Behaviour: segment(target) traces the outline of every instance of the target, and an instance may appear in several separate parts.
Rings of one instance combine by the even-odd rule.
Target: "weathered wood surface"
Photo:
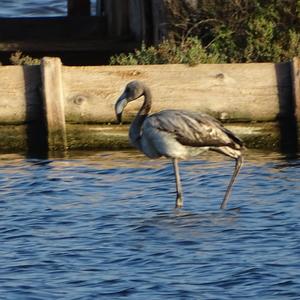
[[[94,149],[105,150],[116,150],[132,148],[132,146],[129,142],[128,137],[128,125],[107,125],[85,124],[66,124],[67,134],[68,150],[90,150]],[[226,127],[240,136],[246,143],[248,148],[279,150],[280,138],[280,133],[277,124],[272,122],[270,123],[244,123],[226,124]],[[30,146],[26,137],[27,127],[26,125],[0,125],[0,152],[17,151],[27,151]]]
[[[26,151],[28,147],[27,138],[27,126],[25,125],[9,125],[5,124],[7,125],[0,125],[0,152],[11,152],[22,151]]]
[[[182,20],[178,20],[178,16],[182,15],[182,19],[189,15],[195,14],[201,7],[198,0],[97,0],[97,16],[107,15],[108,34],[111,36],[120,36],[129,35],[138,41],[150,41],[151,44],[157,44],[163,40],[174,37],[174,27],[182,27]]]
[[[129,142],[128,137],[128,126],[112,125],[81,124],[67,124],[67,134],[68,150],[79,149],[83,150],[92,149],[106,149],[113,150],[133,148],[132,147]]]
[[[63,150],[67,148],[66,138],[65,117],[63,87],[62,79],[61,74],[61,62],[59,58],[52,58],[46,57],[42,59],[41,65],[41,69],[43,86],[43,93],[45,114],[47,127],[48,137],[48,146],[50,150]]]
[[[194,67],[183,65],[122,66],[80,67],[62,67],[66,108],[66,122],[81,123],[100,123],[111,122],[115,121],[114,108],[115,101],[130,80],[141,80],[147,83],[153,92],[153,112],[171,108],[207,112],[224,121],[275,121],[283,107],[278,104],[284,102],[285,98],[291,98],[291,84],[289,63],[276,64],[268,63],[258,64],[238,64],[198,65]],[[137,111],[139,103],[129,104],[124,115],[126,121],[130,121]]]
[[[153,42],[156,44],[160,43],[163,39],[167,39],[171,36],[169,36],[168,27],[168,22],[167,17],[166,6],[164,2],[166,0],[160,1],[162,0],[152,0],[152,5],[153,25]]]
[[[114,37],[131,36],[135,40],[141,42],[149,42],[156,44],[169,37],[168,27],[168,22],[174,21],[168,18],[169,0],[98,0],[97,9],[97,15],[107,15],[107,21],[108,35]]]
[[[292,78],[293,90],[295,115],[297,119],[298,122],[300,122],[300,58],[296,57],[293,59],[292,66]]]
[[[107,24],[108,32],[109,36],[115,37],[128,36],[129,34],[129,26],[128,11],[128,7],[129,5],[128,0],[102,0],[103,4],[103,8],[104,12],[107,17]]]
[[[67,131],[68,149],[72,150],[79,149],[83,150],[92,149],[106,149],[113,150],[133,148],[128,139],[128,125],[109,125],[83,124],[67,124]],[[226,124],[226,127],[240,136],[245,142],[248,148],[266,149],[279,150],[280,144],[280,134],[277,123],[272,122],[266,123],[242,123]]]
[[[115,39],[94,39],[84,40],[75,38],[74,40],[62,40],[48,41],[42,40],[26,41],[0,42],[0,51],[7,52],[15,52],[21,50],[27,52],[34,52],[49,53],[49,51],[54,52],[61,52],[66,55],[72,53],[76,53],[77,57],[80,53],[84,51],[89,52],[91,57],[95,57],[97,52],[108,52],[112,49],[117,49],[121,52],[127,52],[131,51],[141,45],[136,42],[130,42],[126,40],[122,41]],[[75,61],[76,65],[79,62]],[[97,54],[97,56],[101,54]]]
[[[285,127],[286,120],[291,120],[291,99],[293,88],[290,64],[243,64],[221,65],[200,65],[193,67],[182,65],[131,66],[69,67],[61,66],[59,59],[54,59],[55,63],[48,67],[45,58],[40,70],[40,66],[18,66],[0,67],[1,82],[0,97],[0,121],[1,149],[28,149],[40,140],[52,150],[68,147],[72,149],[115,149],[129,147],[127,135],[127,127],[107,124],[115,121],[114,104],[128,82],[135,79],[142,80],[151,87],[153,94],[153,112],[169,108],[185,109],[207,112],[227,122],[226,126],[245,140],[248,147],[278,149],[288,142],[290,128],[297,131],[297,124]],[[42,127],[41,108],[41,90],[46,96],[45,107],[48,114],[47,123],[48,127],[48,141],[42,141],[47,135],[45,130],[34,130]],[[125,121],[131,121],[140,105],[139,101],[129,104],[124,113]],[[60,139],[55,138],[56,128],[60,134]],[[296,134],[293,134],[293,143],[297,143]],[[238,124],[239,121],[253,121]],[[41,73],[43,80],[42,88]],[[278,114],[281,118],[277,119]]]
[[[71,16],[90,16],[91,12],[91,5],[90,0],[68,0],[68,15]]]
[[[145,43],[152,42],[152,25],[153,21],[152,16],[152,6],[151,1],[129,0],[128,13],[129,26],[130,32],[134,39],[140,41],[144,41]]]
[[[194,67],[182,65],[130,66],[67,67],[62,67],[63,90],[65,103],[66,122],[81,123],[105,123],[115,121],[114,108],[115,101],[129,81],[137,79],[145,81],[151,88],[153,95],[153,111],[169,108],[187,109],[208,112],[221,119],[228,121],[250,120],[255,121],[274,121],[283,108],[284,104],[279,105],[280,101],[284,102],[285,98],[289,99],[292,89],[289,64],[268,64],[199,65]],[[0,68],[1,81],[0,100],[1,109],[0,123],[15,124],[23,123],[34,117],[34,110],[40,100],[39,89],[41,85],[39,66],[5,66]],[[129,121],[136,112],[139,103],[133,103],[128,106],[124,115],[125,120]]]
[[[106,18],[99,16],[94,16],[86,17],[82,16],[80,17],[43,17],[21,18],[0,18],[0,38],[1,42],[8,41],[12,42],[21,41],[33,41],[35,40],[52,41],[52,42],[63,39],[64,41],[76,38],[77,39],[82,38],[86,40],[87,38],[105,36],[107,31],[106,22]]]
[[[0,69],[0,124],[20,124],[37,119],[37,114],[39,107],[40,98],[39,89],[41,84],[40,71],[39,66],[1,66]]]

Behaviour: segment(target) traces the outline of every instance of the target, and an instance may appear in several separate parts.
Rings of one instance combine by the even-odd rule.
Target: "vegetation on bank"
[[[41,61],[41,59],[31,57],[31,56],[25,54],[20,51],[16,51],[10,55],[9,60],[12,66],[13,65],[40,65]],[[2,64],[2,62],[0,62],[0,67]]]
[[[202,45],[200,40],[196,36],[195,38],[189,37],[183,43],[177,44],[173,41],[169,40],[165,40],[156,47],[152,46],[146,47],[145,44],[142,44],[141,49],[136,49],[134,53],[115,55],[110,58],[110,65],[133,65],[142,64],[146,65],[151,64],[184,64],[195,65],[199,63],[217,63],[221,62],[220,57],[216,54],[208,53]]]
[[[18,51],[10,55],[10,61],[12,65],[39,65],[41,61],[40,59],[36,58],[32,58],[31,56],[23,54],[21,51]]]
[[[244,62],[277,62],[290,60],[293,56],[300,56],[300,0],[285,0],[281,1],[273,0],[238,0],[232,1],[214,0],[210,1],[198,0],[196,9],[182,0],[177,6],[173,4],[167,9],[170,13],[169,32],[172,32],[165,41],[155,47],[151,46],[147,47],[143,44],[140,49],[128,54],[122,54],[111,57],[110,63],[114,65],[135,64],[187,63],[191,65],[199,63],[221,63]]]

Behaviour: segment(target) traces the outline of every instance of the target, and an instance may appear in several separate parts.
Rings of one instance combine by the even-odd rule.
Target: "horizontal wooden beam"
[[[1,77],[0,86],[0,124],[23,124],[27,122],[35,121],[39,118],[38,115],[39,110],[41,79],[39,66],[0,66],[0,79]]]
[[[27,54],[30,52],[41,52],[45,53],[54,52],[60,52],[64,55],[71,52],[76,53],[80,53],[85,51],[90,52],[90,55],[96,55],[92,52],[106,52],[116,53],[116,48],[118,52],[125,52],[132,51],[140,45],[139,43],[132,41],[128,38],[129,39],[110,39],[104,38],[100,40],[98,39],[94,39],[84,40],[76,38],[72,40],[56,40],[48,41],[37,39],[39,40],[23,41],[10,41],[4,42],[0,41],[0,52],[11,52],[22,51]],[[97,53],[98,57],[102,53]]]
[[[43,41],[47,41],[63,39],[69,40],[75,37],[78,39],[82,38],[86,39],[92,36],[99,38],[105,36],[107,32],[107,22],[105,17],[101,16],[92,16],[87,17],[83,16],[78,16],[76,17],[49,17],[19,18],[0,18],[0,36],[1,42],[8,41],[26,41],[42,39]]]
[[[142,80],[149,86],[153,94],[153,112],[168,108],[183,109],[206,112],[224,121],[276,121],[278,114],[284,114],[284,98],[289,103],[292,91],[292,85],[290,77],[290,64],[286,63],[275,64],[271,63],[260,63],[258,64],[201,64],[194,67],[183,65],[118,66],[84,67],[63,67],[62,71],[65,90],[66,110],[66,121],[77,123],[100,123],[111,122],[115,121],[114,108],[114,103],[128,82],[132,80]],[[136,113],[140,103],[133,103],[127,107],[124,116],[126,121],[130,121]]]
[[[116,100],[123,91],[127,83],[132,80],[143,80],[150,88],[153,95],[153,112],[165,109],[183,109],[208,113],[227,123],[232,130],[245,139],[247,145],[252,147],[251,137],[255,144],[264,148],[285,149],[289,151],[299,145],[299,135],[294,112],[298,113],[298,100],[293,101],[293,90],[295,98],[298,94],[298,81],[297,60],[293,60],[293,66],[289,63],[274,64],[270,63],[249,64],[199,65],[192,67],[181,65],[118,66],[72,67],[62,66],[59,58],[43,58],[41,66],[0,66],[0,124],[3,140],[13,145],[30,146],[31,141],[36,142],[38,136],[46,136],[46,145],[51,150],[71,148],[115,148],[128,146],[127,131],[121,130],[110,124],[116,121],[114,107]],[[125,123],[132,121],[143,100],[129,104],[124,113]],[[22,138],[19,143],[16,137],[3,137],[15,130],[18,135],[30,133],[31,138]],[[47,130],[36,132],[30,129],[42,127],[43,107],[46,114]],[[44,95],[44,106],[42,106],[41,95]],[[245,124],[235,126],[239,121]],[[25,130],[18,130],[25,125]]]
[[[128,126],[124,125],[120,126],[116,125],[76,124],[67,124],[66,129],[68,148],[70,150],[90,150],[94,149],[113,150],[128,149],[132,147],[128,139]],[[245,142],[248,148],[279,150],[280,138],[280,134],[277,123],[242,123],[226,124],[226,127],[240,136]],[[0,147],[1,151],[25,151],[29,145],[26,137],[27,131],[27,126],[23,125],[0,125]]]
[[[70,150],[81,149],[81,150],[96,149],[108,149],[112,150],[133,148],[128,139],[128,125],[107,125],[85,124],[67,124],[67,134],[68,146]],[[226,127],[236,133],[246,143],[247,147],[251,148],[275,149],[279,150],[280,146],[280,132],[276,123],[271,122],[269,123],[230,123],[226,124]]]
[[[188,109],[196,111],[202,111],[210,113],[224,121],[275,121],[281,109],[284,113],[289,113],[284,111],[284,100],[290,105],[290,98],[292,94],[292,85],[289,64],[258,63],[254,64],[200,65],[193,67],[182,65],[123,66],[72,67],[62,66],[62,71],[63,90],[66,108],[65,109],[67,122],[80,123],[106,123],[115,121],[114,108],[114,103],[128,82],[132,80],[141,80],[148,84],[153,94],[153,112],[168,108]],[[1,83],[0,98],[1,103],[0,124],[17,124],[24,123],[28,118],[28,110],[33,110],[39,100],[39,88],[41,84],[39,66],[0,66]],[[138,109],[139,103],[133,103],[127,107],[124,116],[126,121],[130,121]],[[30,104],[26,104],[26,99],[30,99]],[[31,114],[32,119],[35,114]]]

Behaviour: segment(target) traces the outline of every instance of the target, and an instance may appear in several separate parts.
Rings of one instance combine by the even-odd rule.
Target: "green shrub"
[[[31,56],[25,55],[20,51],[18,51],[14,53],[10,56],[10,62],[14,65],[39,65],[41,61],[40,60],[40,59],[29,57]]]
[[[291,60],[295,56],[300,56],[300,0],[237,0],[233,1],[215,0],[204,0],[192,1],[193,5],[189,5],[189,1],[173,0],[168,2],[168,27],[170,34],[167,40],[155,47],[147,47],[143,44],[141,48],[129,54],[123,54],[111,58],[111,64],[187,63],[191,65],[199,63],[248,62],[275,62]]]
[[[284,56],[290,58],[296,56],[300,56],[300,34],[293,29],[289,29],[288,34],[287,32],[288,37],[287,38],[289,42],[289,45],[285,51]]]
[[[146,47],[144,43],[142,44],[141,49],[136,49],[134,53],[115,55],[110,58],[110,65],[133,65],[142,64],[146,65],[151,64],[188,64],[192,66],[201,63],[217,63],[222,62],[217,54],[208,53],[203,47],[200,40],[196,37],[189,37],[184,41],[177,45],[174,41],[165,40],[156,47],[152,46]]]
[[[276,62],[280,60],[280,54],[282,50],[280,46],[276,40],[276,23],[271,20],[267,20],[264,16],[260,16],[254,18],[249,22],[247,34],[247,44],[244,51],[244,56],[246,61],[276,61]]]

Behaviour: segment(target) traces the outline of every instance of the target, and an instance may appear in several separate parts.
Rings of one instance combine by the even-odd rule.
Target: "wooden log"
[[[24,124],[28,122],[34,121],[38,119],[37,113],[39,110],[39,105],[40,97],[39,90],[41,83],[41,79],[39,66],[0,66],[0,76],[1,80],[0,85],[0,124]]]
[[[27,126],[25,125],[10,125],[4,124],[6,125],[0,125],[0,146],[1,152],[16,152],[25,151],[28,149],[27,134]]]
[[[29,155],[43,155],[47,149],[46,130],[43,115],[43,107],[40,90],[41,86],[41,78],[39,66],[6,66],[0,68],[1,83],[0,102],[1,111],[0,116],[0,125],[1,123],[0,133],[1,139],[0,148],[3,152],[9,150],[14,151],[26,150]]]
[[[64,100],[62,79],[61,72],[61,62],[59,58],[54,58],[46,57],[42,59],[41,68],[43,87],[44,104],[46,119],[48,134],[48,147],[50,151],[55,150],[66,150],[67,146],[66,139],[65,116],[64,107]]]
[[[194,111],[200,111],[208,113],[224,121],[276,121],[280,110],[280,103],[284,103],[285,96],[288,100],[291,93],[290,71],[289,63],[274,64],[270,63],[261,63],[257,64],[203,64],[192,67],[184,65],[118,66],[84,67],[63,67],[62,71],[64,84],[66,104],[66,122],[81,123],[102,123],[115,121],[114,108],[115,101],[130,80],[142,80],[151,88],[153,95],[153,112],[165,109],[188,109]],[[135,103],[128,105],[124,114],[125,122],[131,121],[141,103]]]
[[[44,86],[43,91],[47,116],[48,134],[47,142],[52,150],[66,148],[66,138],[64,114],[64,94],[66,99],[65,104],[66,118],[69,123],[67,128],[72,128],[72,132],[68,132],[68,141],[72,148],[107,148],[122,147],[127,131],[121,136],[113,130],[114,126],[108,126],[104,129],[98,130],[100,123],[115,122],[114,107],[115,101],[129,81],[137,79],[145,81],[151,88],[153,93],[153,112],[168,108],[186,109],[207,112],[227,122],[250,121],[258,121],[260,134],[256,135],[257,129],[248,131],[253,127],[253,123],[245,123],[246,139],[247,145],[253,145],[248,137],[255,136],[255,144],[264,147],[266,143],[277,148],[278,143],[283,144],[283,136],[288,141],[293,140],[286,134],[287,130],[278,127],[278,113],[282,117],[279,123],[284,126],[284,118],[289,119],[291,115],[291,102],[292,86],[290,73],[291,69],[289,63],[277,64],[252,64],[200,65],[193,67],[181,65],[131,66],[69,67],[62,67],[58,59],[44,58],[41,68]],[[11,144],[12,148],[25,147],[30,148],[31,144],[37,141],[35,132],[30,138],[25,137],[31,132],[26,124],[33,124],[30,128],[36,128],[40,121],[41,109],[39,90],[41,83],[40,71],[38,66],[5,66],[0,68],[1,81],[0,98],[0,124],[5,124],[0,128],[3,144]],[[141,103],[136,102],[128,105],[124,114],[125,121],[131,121]],[[13,131],[17,132],[14,138],[7,138]],[[233,131],[244,137],[243,133],[234,128]],[[86,123],[96,123],[99,125],[77,125]],[[25,127],[10,126],[16,124],[25,124]],[[22,132],[26,135],[18,141]],[[0,147],[7,150],[7,146]],[[273,124],[270,128],[268,124]]]
[[[98,149],[105,150],[116,150],[132,148],[129,142],[128,137],[128,126],[111,125],[81,124],[67,124],[67,131],[68,149],[73,150],[77,149],[84,150]]]
[[[90,0],[68,0],[68,16],[90,16],[91,14],[91,7]]]
[[[64,84],[64,91],[66,102],[66,118],[68,122],[83,123],[102,123],[115,121],[114,102],[128,82],[135,79],[143,80],[149,85],[153,93],[154,103],[153,111],[168,108],[183,108],[198,111],[208,112],[225,121],[236,121],[240,120],[253,121],[275,121],[279,110],[279,98],[285,100],[285,96],[289,96],[292,88],[288,63],[278,64],[260,63],[255,64],[201,65],[190,67],[183,65],[129,66],[66,67],[62,67],[62,73]],[[27,122],[29,109],[35,111],[39,101],[40,71],[38,66],[0,66],[0,73],[1,78],[0,87],[0,105],[1,109],[0,124],[21,124]],[[125,110],[125,120],[130,121],[135,113],[139,103],[133,103]],[[29,117],[34,118],[34,111]]]
[[[70,150],[89,150],[93,149],[110,150],[116,150],[133,148],[128,139],[128,125],[110,125],[88,124],[67,124],[67,132],[68,146]],[[226,124],[226,128],[230,129],[241,137],[249,148],[264,149],[279,150],[280,138],[280,133],[276,122],[261,122],[257,123],[230,123]]]
[[[133,148],[128,139],[128,125],[110,125],[88,124],[66,124],[67,131],[68,149],[71,150],[116,150]],[[272,122],[264,123],[258,122],[260,123],[230,123],[226,124],[226,128],[230,129],[241,137],[245,142],[248,148],[279,150],[280,132],[279,132],[277,123]],[[23,151],[27,149],[28,145],[26,135],[27,129],[25,125],[0,125],[0,147],[1,151],[9,152],[16,151]]]

